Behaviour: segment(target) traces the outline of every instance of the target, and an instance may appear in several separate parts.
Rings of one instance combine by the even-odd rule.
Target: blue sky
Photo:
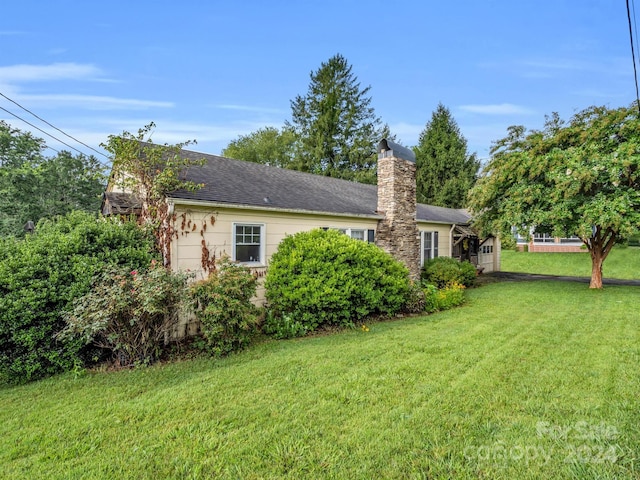
[[[363,87],[369,85],[375,111],[404,145],[413,146],[440,101],[450,109],[469,145],[482,159],[488,157],[491,142],[505,136],[508,125],[521,124],[529,128],[541,128],[545,115],[557,110],[564,119],[592,104],[616,107],[632,103],[635,93],[625,0],[564,0],[354,1],[350,0],[296,1],[149,1],[20,1],[4,1],[0,23],[0,92],[76,138],[98,149],[108,135],[136,130],[153,120],[156,124],[153,141],[174,143],[196,138],[194,150],[217,154],[233,139],[266,126],[281,126],[290,116],[290,100],[308,90],[310,72],[338,52],[348,60]],[[1,96],[0,106],[84,151],[89,150],[65,137]],[[0,118],[23,130],[34,130],[1,109]],[[38,131],[33,132],[54,148],[66,148]]]

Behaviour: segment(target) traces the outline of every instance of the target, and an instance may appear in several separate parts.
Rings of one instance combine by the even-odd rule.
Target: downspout
[[[450,232],[449,251],[449,257],[452,257],[453,255],[453,230],[454,230],[456,226],[455,222],[451,227]]]
[[[178,247],[177,243],[178,241],[177,236],[172,235],[170,246],[169,244],[170,252],[169,252],[172,262],[171,261],[172,270],[177,271],[178,259]],[[175,202],[171,199],[167,199],[167,210],[168,216],[167,221],[169,222],[170,226],[173,222],[172,217],[174,213],[175,209]]]

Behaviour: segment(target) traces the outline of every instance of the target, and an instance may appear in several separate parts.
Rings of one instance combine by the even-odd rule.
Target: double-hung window
[[[361,229],[343,228],[339,228],[338,231],[342,233],[347,235],[353,239],[359,240],[361,241],[365,241],[369,243],[374,243],[375,239],[375,230],[369,229]]]
[[[434,258],[438,257],[438,231],[422,231],[421,234],[421,265],[423,265],[430,260]]]
[[[233,260],[244,263],[264,263],[264,224],[234,224],[233,229]]]
[[[350,231],[350,235],[352,239],[363,241],[365,240],[365,230],[361,229],[351,229]]]

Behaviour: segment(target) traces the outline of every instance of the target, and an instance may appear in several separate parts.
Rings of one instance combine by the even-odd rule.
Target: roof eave
[[[460,224],[465,224],[465,223],[457,221],[434,220],[418,219],[417,219],[417,223],[439,224],[447,225]]]
[[[332,216],[356,218],[362,218],[380,220],[383,216],[376,214],[341,213],[337,212],[296,209],[268,206],[219,202],[185,199],[171,196],[168,200],[169,204],[201,207],[226,208],[244,210],[252,210],[274,212],[323,216]]]

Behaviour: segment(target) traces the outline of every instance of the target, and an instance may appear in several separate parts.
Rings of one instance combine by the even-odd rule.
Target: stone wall
[[[388,157],[380,156],[378,160],[378,201],[377,210],[379,214],[384,215],[384,219],[379,221],[376,236],[376,244],[389,253],[408,267],[411,278],[417,281],[420,277],[420,240],[416,220],[416,167],[415,163],[392,156]]]

